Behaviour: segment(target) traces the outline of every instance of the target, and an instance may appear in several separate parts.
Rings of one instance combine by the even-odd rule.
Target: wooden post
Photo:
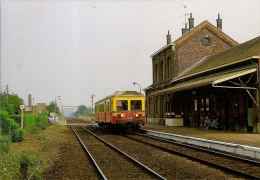
[[[21,127],[23,130],[23,110],[25,107],[25,105],[20,105],[21,113]]]

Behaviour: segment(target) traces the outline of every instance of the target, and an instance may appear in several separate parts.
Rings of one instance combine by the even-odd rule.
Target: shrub
[[[8,113],[7,111],[3,110],[1,110],[0,115],[0,122],[1,134],[4,135],[8,135],[10,133],[11,121],[9,118]]]
[[[11,127],[11,138],[12,142],[20,142],[22,141],[24,137],[24,133],[22,129],[20,129],[18,124],[13,121],[12,120]]]
[[[21,115],[14,115],[10,116],[11,119],[15,119],[14,120],[19,126],[21,123]]]
[[[48,117],[46,116],[40,116],[38,117],[37,118],[37,123],[39,127],[39,129],[46,129],[48,126]]]
[[[13,142],[18,142],[23,140],[23,132],[19,127],[19,126],[13,119],[9,119],[8,113],[5,111],[1,111],[0,117],[1,125],[1,135],[5,135],[6,136],[10,135],[12,143]]]
[[[11,145],[11,139],[9,135],[4,135],[6,136],[1,135],[0,138],[0,150],[1,154],[4,153],[8,153],[10,149]]]
[[[48,125],[48,117],[46,116],[35,116],[27,114],[27,115],[24,116],[25,129],[24,127],[25,132],[32,133],[38,133],[38,131],[42,129],[46,129]]]
[[[37,116],[33,116],[33,115],[26,114],[25,116],[24,114],[24,128],[25,132],[30,133],[36,133],[37,131],[37,126],[36,128],[37,120]]]

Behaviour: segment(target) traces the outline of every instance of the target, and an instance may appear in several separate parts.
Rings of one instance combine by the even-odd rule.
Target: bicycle
[[[218,129],[219,126],[218,119],[211,119],[208,117],[207,116],[204,120],[201,116],[199,129],[206,130],[210,127],[213,128]]]

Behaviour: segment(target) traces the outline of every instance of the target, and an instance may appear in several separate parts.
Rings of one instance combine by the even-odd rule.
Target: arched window
[[[158,96],[156,96],[155,103],[155,115],[158,115]]]
[[[149,98],[149,115],[151,115],[152,109],[152,98]]]
[[[170,57],[168,57],[167,60],[168,67],[167,78],[170,79],[171,68],[171,64]]]
[[[164,68],[165,70],[164,66],[164,62],[162,61],[161,61],[161,81],[164,81]]]
[[[155,83],[158,83],[158,65],[156,63],[155,68]]]

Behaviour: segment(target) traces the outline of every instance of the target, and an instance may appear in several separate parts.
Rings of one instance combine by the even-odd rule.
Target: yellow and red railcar
[[[98,124],[98,125],[102,127],[105,126],[116,128],[127,127],[133,128],[131,127],[139,128],[140,124],[144,125],[146,121],[145,112],[145,99],[144,95],[135,91],[116,91],[115,93],[100,100],[95,103],[95,120]]]

